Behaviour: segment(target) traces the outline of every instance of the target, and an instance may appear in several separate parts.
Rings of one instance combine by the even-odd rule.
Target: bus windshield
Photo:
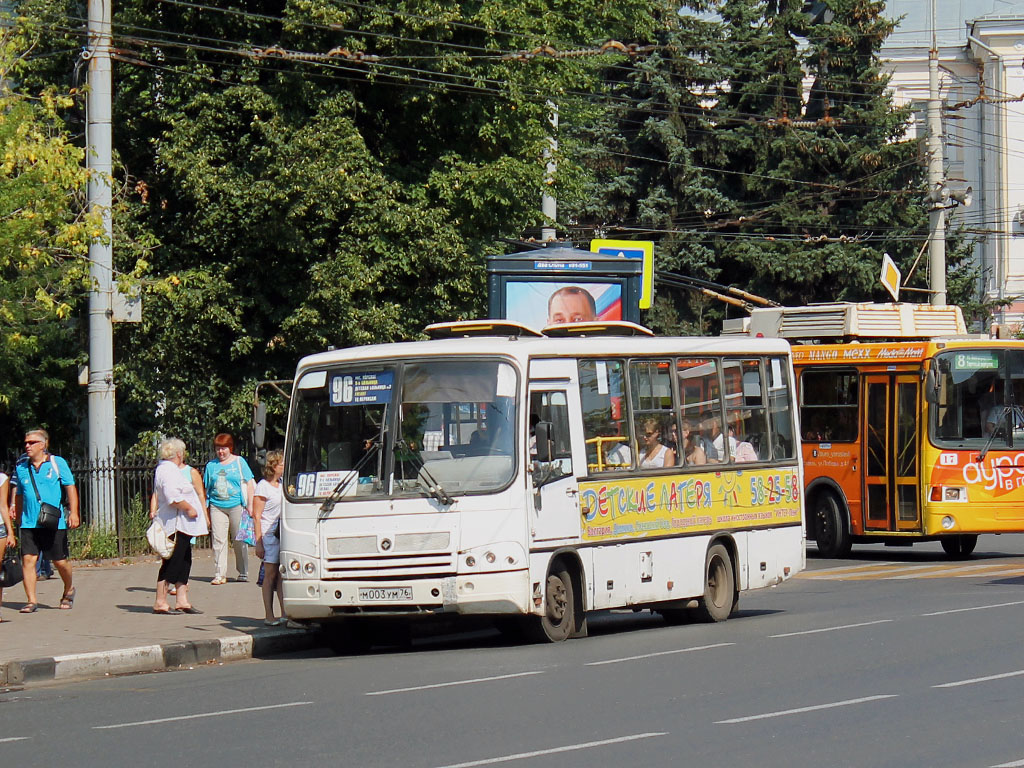
[[[305,372],[296,384],[285,483],[286,492],[291,498],[313,501],[333,496],[339,501],[372,497],[438,495],[429,489],[440,486],[446,494],[491,492],[510,483],[515,469],[515,434],[518,379],[512,364],[486,359],[449,360],[396,362],[385,365],[362,364]]]
[[[933,442],[944,447],[966,446],[982,448],[986,445],[995,450],[1024,447],[1024,350],[1010,349],[984,349],[970,350],[958,349],[936,355],[933,365],[934,376],[928,379],[934,391],[929,396],[934,399],[930,429]]]

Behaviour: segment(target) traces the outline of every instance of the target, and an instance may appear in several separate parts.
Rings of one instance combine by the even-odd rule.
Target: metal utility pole
[[[558,122],[558,106],[549,100],[547,104],[550,110],[548,118],[552,133],[548,138],[549,145],[543,153],[546,160],[546,173],[545,182],[548,186],[553,185],[557,168],[557,164],[554,155],[558,147],[557,136]],[[553,196],[545,192],[542,196],[542,214],[545,220],[545,225],[541,230],[541,240],[545,242],[553,241],[556,237],[557,203]]]
[[[941,109],[939,89],[938,54],[936,31],[936,0],[931,0],[932,41],[929,56],[929,95],[927,107],[928,139],[928,169],[929,199],[931,206],[929,217],[929,256],[931,305],[946,305],[945,208],[947,196],[944,181],[944,160]]]
[[[89,350],[88,412],[88,458],[98,469],[91,474],[90,492],[93,522],[103,529],[114,529],[115,515],[112,471],[99,471],[98,463],[112,459],[115,452],[115,389],[113,371],[113,288],[111,207],[112,203],[112,70],[110,54],[113,0],[88,0],[88,42],[86,55],[89,60],[87,110],[87,165],[90,171],[87,194],[89,211],[101,213],[103,237],[90,245]]]

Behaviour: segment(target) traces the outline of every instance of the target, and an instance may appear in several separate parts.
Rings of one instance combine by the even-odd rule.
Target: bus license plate
[[[413,591],[411,587],[370,587],[359,589],[359,598],[361,602],[392,602],[411,601],[413,598]]]

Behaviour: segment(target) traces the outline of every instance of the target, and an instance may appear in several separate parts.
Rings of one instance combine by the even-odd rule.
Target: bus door
[[[920,531],[922,525],[918,478],[920,408],[919,403],[919,377],[912,374],[870,374],[864,376],[864,409],[862,418],[864,489],[864,531]]]
[[[529,484],[531,492],[530,529],[532,542],[539,543],[570,539],[578,540],[581,534],[581,520],[577,474],[585,473],[585,456],[574,457],[573,444],[582,445],[582,434],[573,435],[571,424],[580,420],[570,418],[570,413],[579,413],[579,393],[576,387],[557,387],[541,384],[532,384],[529,391]],[[536,425],[543,422],[550,438],[551,457],[546,462],[538,459]]]

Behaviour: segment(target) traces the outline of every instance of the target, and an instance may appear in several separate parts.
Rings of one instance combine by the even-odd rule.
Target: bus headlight
[[[519,544],[512,542],[502,542],[475,548],[461,553],[464,566],[463,570],[476,573],[509,570],[526,567],[526,555],[523,549]]]
[[[281,563],[281,571],[286,578],[295,579],[317,578],[319,567],[316,559],[297,554],[283,553]]]
[[[968,502],[967,486],[932,486],[929,496],[929,501],[944,502]]]
[[[955,526],[955,519],[951,516],[947,515],[942,518],[941,523],[943,529],[948,530],[952,530]]]

